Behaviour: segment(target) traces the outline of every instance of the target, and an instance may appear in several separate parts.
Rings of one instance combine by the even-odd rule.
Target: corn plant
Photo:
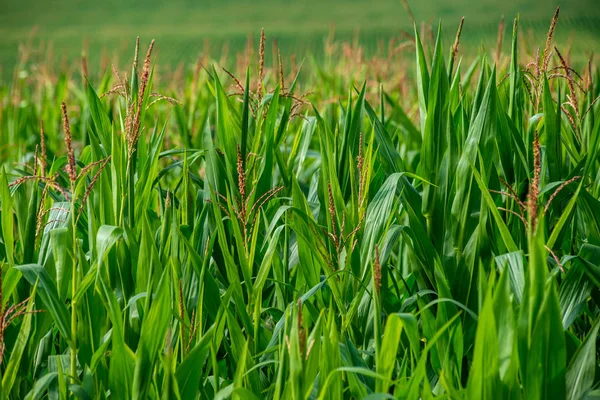
[[[0,179],[0,345],[1,399],[100,398],[127,399],[269,398],[280,399],[401,398],[501,399],[593,398],[599,395],[597,350],[600,274],[600,136],[599,73],[591,61],[579,73],[552,39],[559,19],[557,8],[545,42],[533,56],[521,50],[518,17],[514,21],[510,54],[459,54],[462,20],[452,47],[444,47],[441,26],[432,47],[415,25],[413,63],[400,91],[373,80],[367,67],[353,75],[346,65],[336,70],[312,60],[301,67],[285,67],[280,53],[272,67],[265,63],[266,37],[262,31],[257,59],[232,71],[205,63],[170,85],[156,77],[152,41],[141,63],[139,39],[129,74],[114,68],[83,80],[66,73],[36,83],[18,78],[0,89],[0,138],[3,145]]]

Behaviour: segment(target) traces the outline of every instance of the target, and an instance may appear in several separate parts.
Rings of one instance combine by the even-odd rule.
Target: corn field
[[[545,42],[524,47],[517,17],[512,26],[511,53],[460,48],[461,23],[451,45],[442,41],[442,31],[417,26],[401,50],[403,62],[394,65],[347,44],[327,60],[309,59],[292,65],[275,51],[272,64],[264,60],[272,52],[264,32],[252,57],[241,55],[233,69],[206,60],[176,76],[160,75],[153,59],[154,42],[135,46],[133,62],[126,72],[115,67],[93,72],[82,59],[82,71],[50,73],[48,68],[21,63],[12,79],[0,85],[0,281],[0,399],[227,399],[390,399],[590,399],[600,397],[600,374],[597,343],[600,324],[600,105],[600,71],[593,62],[572,66],[568,49],[552,40],[559,13],[555,11]]]

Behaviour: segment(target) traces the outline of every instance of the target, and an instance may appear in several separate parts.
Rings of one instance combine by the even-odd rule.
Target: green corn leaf
[[[26,346],[30,338],[30,334],[32,326],[32,314],[36,290],[36,286],[34,286],[31,293],[32,293],[27,303],[24,316],[22,318],[20,329],[5,370],[2,377],[2,389],[5,394],[10,393],[17,377],[17,375]]]
[[[594,383],[594,377],[596,365],[596,341],[600,323],[596,322],[581,345],[573,356],[567,368],[566,377],[566,391],[569,399],[577,399],[584,398],[591,389]]]
[[[45,269],[41,265],[35,264],[28,264],[15,267],[21,272],[23,276],[32,286],[37,285],[38,290],[37,292],[41,299],[43,304],[43,308],[51,315],[62,337],[69,341],[71,336],[70,331],[69,312],[64,304],[60,299],[58,295],[57,289],[53,281]]]

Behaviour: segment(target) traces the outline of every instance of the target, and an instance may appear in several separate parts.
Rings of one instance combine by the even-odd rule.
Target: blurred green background
[[[77,59],[84,48],[88,48],[91,65],[98,60],[103,51],[107,54],[122,54],[128,48],[128,55],[138,34],[145,44],[153,37],[157,40],[158,59],[162,63],[173,64],[195,60],[209,42],[212,57],[218,57],[224,43],[228,44],[231,53],[243,48],[249,35],[257,42],[261,27],[265,28],[268,39],[276,39],[284,54],[313,52],[322,53],[325,38],[333,25],[337,39],[349,39],[358,31],[361,44],[365,45],[367,51],[375,47],[378,39],[385,39],[411,29],[411,22],[400,0],[254,0],[128,0],[0,0],[0,62],[5,73],[12,70],[18,58],[18,46],[30,37],[35,27],[34,48],[41,43],[52,43],[55,62]],[[561,5],[561,14],[556,36],[558,41],[565,41],[574,33],[573,52],[584,58],[595,49],[600,51],[600,0],[594,0],[449,0],[408,0],[417,21],[430,21],[436,24],[439,19],[447,31],[446,44],[450,45],[461,16],[466,18],[461,42],[465,46],[484,45],[495,48],[498,23],[503,14],[506,19],[506,47],[514,15],[520,14],[523,31],[534,35],[538,43],[542,43],[556,5]]]

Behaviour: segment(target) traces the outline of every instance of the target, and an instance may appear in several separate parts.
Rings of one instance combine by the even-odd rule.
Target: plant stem
[[[71,381],[75,384],[77,375],[77,344],[76,340],[77,336],[77,306],[75,298],[77,291],[77,253],[76,230],[75,203],[75,185],[72,183],[71,194],[72,192],[71,207],[72,239],[73,250],[72,248],[72,271],[71,288],[72,292],[71,297],[71,346],[70,369]]]

